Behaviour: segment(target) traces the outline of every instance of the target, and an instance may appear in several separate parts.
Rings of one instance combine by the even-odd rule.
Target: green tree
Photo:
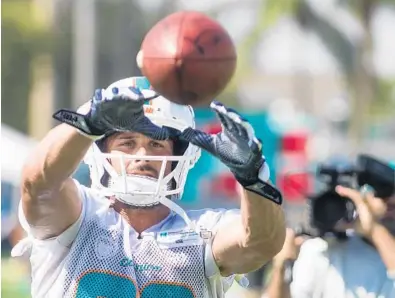
[[[357,42],[351,42],[339,29],[335,27],[327,20],[316,14],[306,1],[301,1],[296,15],[301,23],[308,29],[316,32],[328,49],[336,59],[341,69],[347,83],[352,105],[351,114],[349,125],[349,136],[354,142],[356,146],[366,134],[366,124],[370,122],[373,110],[381,115],[386,113],[393,112],[395,107],[391,105],[389,93],[391,89],[388,87],[389,83],[379,79],[374,72],[373,65],[372,54],[373,49],[371,27],[373,13],[377,6],[383,4],[394,4],[395,10],[395,1],[391,0],[360,0],[358,1],[351,0],[347,1],[339,1],[339,5],[343,5],[358,18],[363,29],[362,36]]]
[[[303,27],[314,32],[318,35],[337,61],[346,81],[353,108],[349,126],[350,137],[357,142],[364,136],[366,120],[372,111],[381,114],[395,111],[389,95],[394,89],[394,82],[387,82],[379,79],[372,70],[372,39],[370,31],[373,11],[379,5],[386,4],[391,5],[395,8],[395,0],[358,0],[338,1],[338,5],[344,5],[359,19],[364,31],[361,40],[357,43],[353,43],[337,28],[324,18],[316,13],[306,0],[268,0],[260,2],[260,6],[257,12],[257,21],[254,27],[238,47],[238,65],[237,72],[224,97],[236,93],[236,82],[239,83],[251,73],[253,62],[253,51],[260,40],[263,32],[275,24],[279,18],[285,15],[294,16]],[[232,103],[236,104],[237,100],[235,96]]]
[[[47,33],[39,22],[34,19],[33,8],[33,3],[30,1],[21,1],[9,0],[2,2],[2,70],[1,82],[2,86],[1,94],[2,98],[2,122],[3,122],[25,133],[28,131],[28,104],[29,94],[31,87],[31,71],[30,64],[34,56],[48,47]]]

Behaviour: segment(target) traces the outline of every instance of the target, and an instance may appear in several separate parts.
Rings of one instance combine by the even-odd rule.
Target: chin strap
[[[165,197],[161,197],[159,201],[160,201],[160,203],[164,205],[182,217],[183,219],[187,224],[190,229],[191,230],[196,231],[196,227],[194,223],[190,220],[184,209],[183,209],[178,205],[171,200]]]

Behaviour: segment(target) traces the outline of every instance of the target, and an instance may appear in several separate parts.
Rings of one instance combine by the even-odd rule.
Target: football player
[[[210,105],[221,120],[223,131],[216,135],[210,135],[195,129],[194,114],[192,107],[174,104],[151,90],[145,77],[134,77],[117,81],[104,90],[96,90],[93,98],[76,112],[60,110],[53,116],[64,123],[51,130],[38,146],[24,166],[22,196],[19,212],[20,221],[29,236],[14,248],[13,256],[29,254],[32,270],[32,297],[52,297],[163,298],[222,297],[234,280],[243,283],[242,274],[259,268],[281,250],[285,237],[285,226],[280,192],[268,183],[269,169],[262,154],[262,144],[255,136],[252,126],[237,113],[216,101]],[[240,210],[205,210],[185,211],[175,203],[181,198],[187,175],[199,158],[201,149],[207,150],[229,167],[242,187]],[[84,187],[70,177],[83,158],[90,168],[91,188]]]

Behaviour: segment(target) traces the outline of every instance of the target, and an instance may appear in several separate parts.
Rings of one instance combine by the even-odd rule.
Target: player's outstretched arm
[[[28,159],[24,166],[22,176],[22,207],[27,221],[34,230],[36,238],[45,239],[59,235],[77,220],[81,211],[81,201],[75,183],[70,177],[72,173],[76,170],[78,166],[92,142],[91,139],[82,135],[74,128],[65,124],[61,124],[50,131],[38,145]]]
[[[286,231],[284,215],[281,206],[282,200],[281,193],[267,182],[270,176],[269,169],[262,154],[262,144],[255,136],[252,126],[235,111],[224,106],[218,102],[212,102],[211,107],[216,113],[222,125],[222,132],[215,135],[210,135],[194,129],[186,129],[181,136],[186,140],[206,150],[221,160],[232,172],[242,187],[241,196],[241,216],[236,220],[224,223],[219,226],[212,245],[212,252],[222,275],[229,275],[235,273],[246,273],[259,268],[277,254],[283,246]]]
[[[76,185],[70,176],[76,169],[94,140],[103,136],[108,132],[116,130],[120,131],[135,130],[157,138],[167,138],[166,132],[159,129],[144,117],[143,108],[144,101],[156,96],[152,91],[145,95],[139,90],[130,86],[122,89],[114,88],[110,90],[96,90],[92,100],[80,108],[79,113],[66,110],[60,110],[53,117],[65,123],[58,126],[51,130],[46,137],[42,140],[26,163],[23,170],[22,193],[22,206],[26,219],[36,232],[36,236],[43,239],[56,236],[64,231],[77,220],[81,212],[81,199]]]
[[[258,269],[274,257],[281,249],[284,242],[285,232],[285,222],[282,207],[253,192],[243,189],[241,192],[241,216],[239,220],[235,220],[226,224],[222,224],[218,229],[213,241],[212,248],[213,255],[222,275],[227,276],[236,273],[247,273]]]

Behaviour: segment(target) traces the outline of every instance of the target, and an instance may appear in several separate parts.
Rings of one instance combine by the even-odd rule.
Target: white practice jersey
[[[187,298],[204,297],[213,298],[222,297],[235,279],[244,284],[244,279],[237,276],[221,277],[211,252],[211,237],[201,237],[202,233],[191,232],[181,217],[173,212],[160,223],[143,232],[140,237],[126,221],[110,207],[109,201],[102,197],[95,191],[80,185],[76,182],[79,188],[83,202],[83,209],[79,220],[59,237],[46,240],[38,240],[34,238],[34,231],[27,224],[21,207],[19,214],[21,223],[30,236],[13,248],[13,256],[29,254],[32,273],[32,297],[55,297],[92,298],[103,297],[110,298]],[[204,236],[214,233],[218,226],[239,217],[239,210],[215,210],[206,209],[186,212],[199,230],[205,231]]]

